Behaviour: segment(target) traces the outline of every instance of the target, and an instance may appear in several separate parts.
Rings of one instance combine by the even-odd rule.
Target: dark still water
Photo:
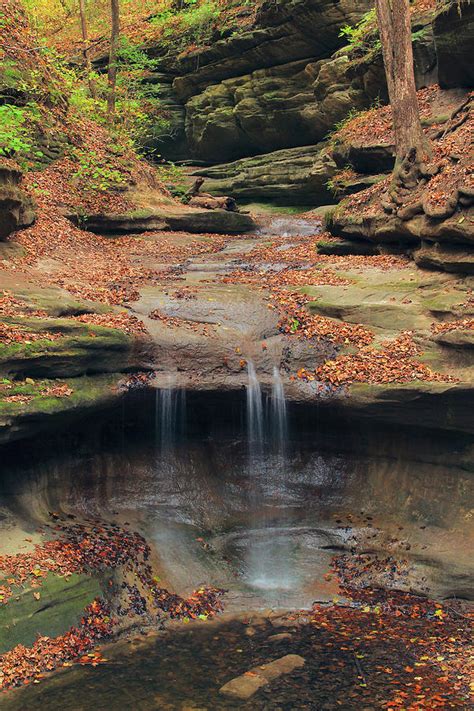
[[[394,560],[403,574],[394,578],[381,569],[366,582],[381,587],[395,587],[440,598],[472,598],[473,501],[473,477],[467,465],[470,446],[386,431],[367,438],[345,426],[317,426],[304,416],[286,413],[277,381],[272,399],[260,401],[258,389],[230,417],[220,404],[202,411],[196,403],[187,406],[184,394],[158,393],[152,407],[146,407],[148,426],[126,428],[108,441],[78,438],[73,445],[57,443],[47,452],[6,460],[0,483],[0,554],[29,552],[40,538],[37,528],[53,514],[77,521],[93,519],[114,522],[140,532],[152,546],[154,567],[163,586],[185,597],[204,584],[226,588],[225,613],[259,615],[264,611],[309,609],[314,601],[341,600],[341,593],[330,571],[333,556],[354,553]],[[249,639],[241,622],[224,617],[222,622],[210,622],[166,633],[162,642],[118,642],[109,655],[113,665],[63,671],[38,685],[4,695],[5,708],[52,708],[165,709],[234,708],[230,702],[216,702],[214,685],[232,675],[233,662],[225,656],[246,654]],[[44,628],[32,630],[54,636],[74,623],[79,611],[59,606]],[[2,641],[1,653],[18,642],[11,628],[15,604],[9,601],[7,619],[10,638]],[[207,705],[191,705],[190,681],[206,688],[195,697],[215,699]],[[31,643],[31,624],[23,643]],[[206,664],[215,665],[203,680]],[[253,419],[244,416],[250,407]],[[257,708],[281,708],[272,704]],[[264,644],[259,654],[269,653]]]

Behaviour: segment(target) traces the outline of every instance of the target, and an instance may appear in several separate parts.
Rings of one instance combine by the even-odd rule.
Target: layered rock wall
[[[374,4],[368,0],[275,0],[263,3],[253,29],[216,42],[212,46],[180,58],[163,57],[161,71],[154,79],[160,83],[171,127],[157,145],[159,153],[173,160],[185,159],[199,165],[217,165],[217,169],[206,168],[199,172],[207,177],[206,190],[216,194],[229,193],[239,198],[270,199],[280,202],[320,205],[334,202],[334,197],[325,185],[333,176],[333,163],[317,151],[327,151],[324,142],[329,132],[352,111],[368,108],[374,101],[387,99],[383,66],[380,53],[354,59],[343,46],[340,30],[345,25],[355,25]],[[472,68],[469,60],[474,24],[473,6],[466,0],[460,3],[453,0],[433,18],[432,13],[417,16],[412,24],[417,88],[436,83],[439,76],[442,87],[472,86]],[[314,155],[314,165],[308,165],[308,155]],[[300,149],[282,154],[283,149]]]
[[[12,167],[8,162],[0,163],[0,240],[4,239],[13,231],[29,225],[34,221],[35,215],[33,202],[20,187],[22,173],[18,168]]]

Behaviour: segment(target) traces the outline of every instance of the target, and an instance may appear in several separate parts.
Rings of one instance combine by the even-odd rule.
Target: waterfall
[[[248,361],[247,411],[248,464],[249,484],[249,498],[248,502],[249,522],[252,531],[247,551],[245,578],[252,587],[262,590],[272,590],[275,600],[280,600],[293,585],[292,574],[288,564],[292,553],[285,531],[287,520],[282,525],[278,512],[282,502],[287,498],[288,452],[288,433],[287,410],[283,383],[278,366],[273,367],[271,394],[266,398],[264,410],[261,389],[253,363]],[[285,517],[288,517],[288,510],[285,506]]]
[[[288,432],[287,431],[287,409],[283,384],[279,369],[275,366],[273,369],[273,381],[271,398],[270,417],[271,438],[274,445],[275,450],[283,456],[285,455]]]
[[[175,378],[169,375],[167,387],[157,389],[156,393],[155,416],[156,444],[162,453],[169,453],[174,450],[177,440],[185,435],[186,420],[186,394],[185,390],[176,388],[175,382]]]
[[[253,362],[248,360],[247,413],[247,433],[250,459],[263,453],[264,431],[263,404],[262,393]]]
[[[278,367],[274,365],[271,396],[266,405],[264,418],[263,396],[256,371],[252,361],[248,361],[247,410],[247,434],[250,456],[263,454],[264,445],[268,440],[273,446],[274,451],[281,455],[285,454],[288,435],[287,414],[287,408],[283,383]]]

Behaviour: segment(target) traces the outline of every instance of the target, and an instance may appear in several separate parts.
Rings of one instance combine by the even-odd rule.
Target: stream
[[[220,284],[219,275],[256,244],[252,238],[231,243],[213,259],[207,255],[187,261],[186,287],[204,286],[201,298],[171,300],[167,283],[146,291],[134,308],[143,319],[158,302],[173,317],[181,315],[196,324],[204,320],[219,328],[213,339],[182,327],[169,332],[159,321],[147,320],[157,344],[159,371],[146,387],[129,391],[115,411],[56,436],[5,451],[0,474],[0,555],[35,555],[35,547],[60,531],[84,525],[92,538],[106,527],[140,533],[149,545],[154,583],[186,599],[207,586],[224,590],[224,613],[205,619],[152,622],[143,614],[144,600],[128,580],[99,569],[47,574],[36,587],[20,586],[0,609],[0,655],[22,644],[30,648],[40,635],[53,642],[76,624],[94,599],[105,595],[121,618],[117,633],[104,649],[105,663],[66,663],[62,670],[2,696],[2,709],[17,711],[32,708],[73,711],[139,709],[206,711],[232,708],[283,709],[384,708],[387,684],[367,685],[352,652],[337,640],[338,628],[314,631],[309,621],[314,602],[343,611],[349,601],[335,571],[336,561],[358,561],[357,584],[363,589],[391,590],[456,603],[474,598],[471,559],[474,542],[473,517],[472,442],[467,436],[399,425],[384,426],[349,415],[330,418],[309,394],[306,401],[290,398],[289,388],[302,388],[284,369],[284,342],[275,316],[257,292]],[[219,687],[250,668],[286,654],[300,654],[306,659],[305,668],[264,689],[247,702],[220,696]],[[263,224],[258,239],[277,234],[282,238],[314,232],[314,222],[276,217]],[[390,665],[395,656],[403,668],[412,669],[409,649],[383,639],[372,663]],[[240,364],[231,371],[221,366],[229,351]],[[127,590],[134,596],[133,614],[122,603]],[[296,356],[305,360],[304,345]]]

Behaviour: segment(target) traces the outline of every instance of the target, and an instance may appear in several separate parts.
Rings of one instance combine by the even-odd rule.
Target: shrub
[[[382,50],[377,25],[376,10],[372,9],[366,13],[358,23],[354,26],[347,25],[341,28],[339,36],[347,39],[349,52],[354,58],[369,54],[377,53]]]
[[[73,175],[72,178],[83,184],[86,189],[104,192],[110,189],[118,188],[126,184],[126,179],[119,169],[105,167],[102,161],[98,154],[94,151],[88,151],[77,148],[73,150],[73,155],[78,164],[78,168]]]
[[[42,155],[40,151],[34,151],[34,134],[40,122],[41,117],[39,109],[36,103],[30,102],[26,106],[20,107],[9,104],[0,105],[0,156],[13,157],[21,163],[28,158],[40,157]]]

